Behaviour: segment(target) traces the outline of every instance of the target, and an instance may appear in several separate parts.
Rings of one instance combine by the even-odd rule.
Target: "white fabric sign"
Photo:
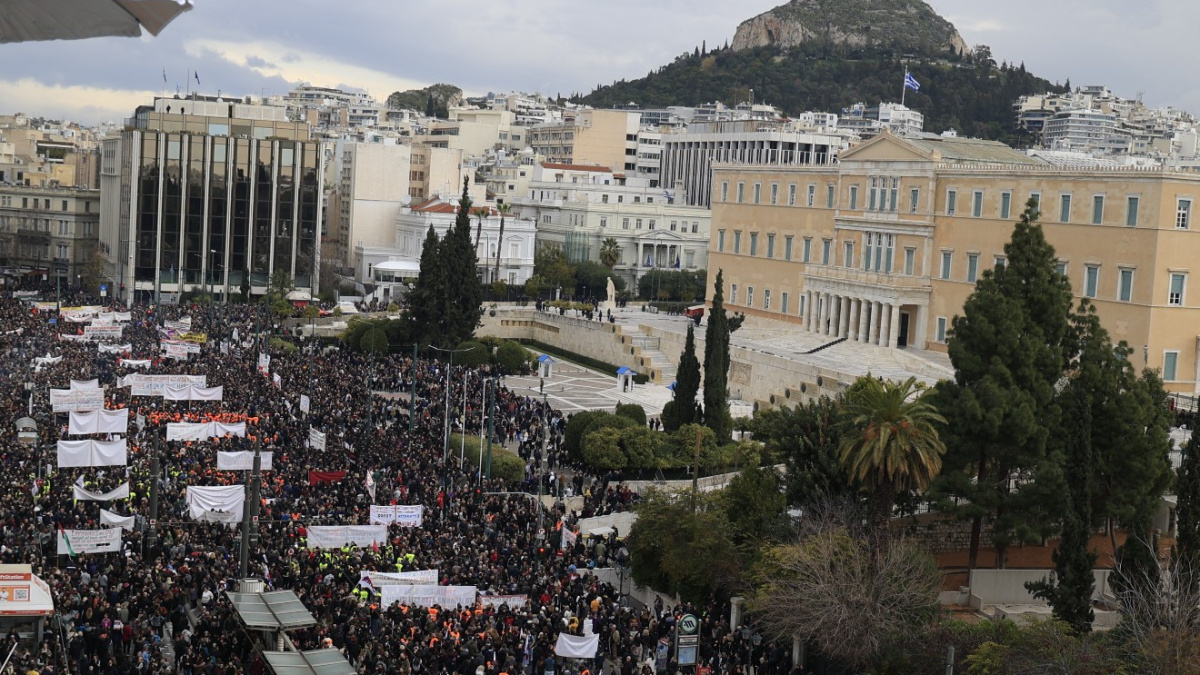
[[[324,548],[340,548],[348,544],[363,547],[368,547],[374,544],[385,544],[387,540],[387,527],[380,525],[367,525],[365,526],[311,526],[307,528],[307,547],[311,549]]]
[[[407,585],[389,585],[381,588],[382,605],[386,607],[398,602],[418,607],[429,607],[436,605],[448,610],[458,607],[474,607],[478,588],[474,586]]]
[[[121,528],[114,529],[84,530],[63,530],[58,533],[57,552],[61,555],[92,553],[119,552],[121,547]]]
[[[562,632],[559,636],[555,648],[555,654],[565,658],[594,659],[599,646],[599,636],[595,634],[584,636],[577,636]]]
[[[223,471],[230,471],[253,470],[253,459],[254,453],[249,451],[231,452],[217,451],[217,469]],[[272,471],[273,452],[269,451],[260,452],[260,470],[265,471]]]
[[[112,345],[102,344],[98,346],[98,353],[123,353],[132,351],[132,344],[116,345]]]
[[[213,421],[202,423],[167,423],[166,440],[171,441],[198,441],[216,437],[222,437],[229,435],[242,437],[246,435],[246,422],[227,424]]]
[[[314,428],[310,427],[309,436],[309,444],[311,448],[318,450],[325,450],[326,444],[326,435],[323,433],[318,431]]]
[[[109,325],[93,325],[84,326],[84,338],[88,340],[119,340],[122,336],[124,326],[119,324]]]
[[[223,399],[223,386],[211,387],[211,388],[192,385],[187,385],[183,386],[168,386],[163,389],[161,394],[165,400],[190,401],[219,401]]]
[[[282,389],[282,382],[280,373],[275,373],[272,377],[273,385],[278,389]]]
[[[310,397],[301,393],[299,401],[299,408],[302,412],[306,414],[310,412],[311,402]]]
[[[523,607],[528,604],[529,600],[528,595],[480,595],[477,600],[482,607],[487,607],[498,608],[503,605],[507,605],[511,608]]]
[[[195,520],[226,523],[240,522],[243,516],[245,497],[245,485],[232,485],[228,486],[188,486],[186,498],[191,518]]]
[[[412,506],[400,505],[371,505],[369,523],[389,524],[393,523],[402,527],[421,527],[423,520],[423,513],[424,507],[419,505]]]
[[[68,433],[74,435],[108,433],[127,434],[129,424],[129,408],[115,410],[79,411],[70,411]]]
[[[185,317],[177,321],[164,321],[164,327],[169,330],[173,330],[183,332],[191,331],[192,321],[191,317]]]
[[[59,440],[57,446],[57,455],[59,468],[106,466],[122,466],[127,465],[127,447],[125,439],[115,441],[77,440]]]
[[[162,347],[165,357],[178,360],[187,360],[190,355],[186,346],[181,344],[169,343],[171,344],[164,344]],[[190,388],[184,387],[185,390]]]
[[[118,365],[136,368],[149,368],[152,364],[152,360],[118,359]]]
[[[193,343],[180,340],[161,340],[160,344],[163,350],[169,354],[172,352],[168,347],[173,347],[177,348],[177,353],[181,353],[181,350],[189,354],[201,354],[201,348],[200,344]]]
[[[100,387],[98,379],[86,380],[88,381],[76,380],[71,380],[69,388],[71,390],[86,390],[99,389]]]
[[[78,485],[73,485],[73,499],[81,501],[110,501],[120,499],[128,499],[130,492],[129,482],[125,482],[112,491],[105,493],[100,493],[88,490]]]
[[[48,354],[44,357],[38,357],[33,360],[33,365],[37,366],[52,365],[56,364],[62,361],[63,357],[62,356],[52,357]]]
[[[100,514],[100,521],[102,526],[114,527],[127,530],[132,530],[134,526],[135,520],[135,516],[121,516],[105,509],[101,509]]]
[[[97,316],[97,321],[110,324],[117,323],[128,322],[132,320],[132,314],[129,312],[100,312]]]
[[[371,571],[360,571],[360,582],[365,581],[377,589],[384,586],[393,585],[438,585],[438,569],[407,572],[391,573]]]
[[[99,410],[104,408],[105,393],[104,389],[80,389],[76,390],[66,389],[50,389],[50,402],[54,413],[64,412]]]
[[[265,376],[269,373],[270,360],[271,358],[269,354],[264,353],[260,353],[258,357],[257,367],[259,372]]]
[[[196,386],[201,387],[207,387],[207,375],[155,375],[135,373],[127,376],[119,381],[118,386],[131,386],[130,396],[161,396],[164,390],[168,387]]]

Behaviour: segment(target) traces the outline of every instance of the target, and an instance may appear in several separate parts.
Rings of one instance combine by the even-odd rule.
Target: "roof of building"
[[[415,212],[430,213],[457,213],[457,206],[436,197],[412,206],[411,210]]]
[[[1042,164],[1038,160],[999,142],[973,138],[955,137],[937,137],[935,138],[905,138],[904,140],[931,154],[935,153],[944,162],[972,162],[1018,164]]]
[[[420,272],[420,266],[419,262],[398,260],[389,260],[378,263],[373,266],[373,270],[380,271],[405,272]]]
[[[583,165],[555,163],[542,163],[544,169],[559,170],[584,171],[609,173],[613,172],[610,168],[596,165]]]

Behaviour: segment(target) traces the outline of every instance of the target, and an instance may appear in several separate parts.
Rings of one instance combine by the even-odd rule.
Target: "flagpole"
[[[907,65],[905,64],[904,72],[904,76],[902,82],[902,95],[900,104],[904,107],[905,98],[907,87],[908,74]]]

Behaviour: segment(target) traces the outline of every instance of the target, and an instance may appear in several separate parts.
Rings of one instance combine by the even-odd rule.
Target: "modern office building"
[[[1039,204],[1045,235],[1056,250],[1059,272],[1067,276],[1077,298],[1090,298],[1114,341],[1128,342],[1139,365],[1160,369],[1168,390],[1191,393],[1200,390],[1200,295],[1189,294],[1192,268],[1200,258],[1200,232],[1192,224],[1193,205],[1200,197],[1200,175],[1162,170],[1049,165],[998,143],[962,138],[902,138],[885,133],[841,155],[838,165],[824,167],[720,164],[715,169],[709,269],[724,269],[725,300],[732,310],[826,336],[830,342],[844,338],[888,349],[910,348],[944,351],[950,327],[984,269],[1005,263],[1004,247],[1025,204],[1032,198]]]
[[[319,143],[311,140],[307,124],[288,121],[283,108],[207,99],[156,99],[154,106],[140,107],[120,135],[103,141],[101,181],[101,241],[107,264],[106,272],[121,297],[145,300],[187,292],[211,290],[220,295],[237,292],[246,284],[252,294],[265,294],[273,274],[285,275],[296,290],[316,293],[319,270],[318,238],[322,219],[322,164],[325,159]]]

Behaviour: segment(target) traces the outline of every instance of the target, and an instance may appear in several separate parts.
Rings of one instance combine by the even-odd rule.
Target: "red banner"
[[[342,481],[347,475],[347,471],[309,471],[309,478],[310,486],[320,485],[326,483],[333,483]]]

